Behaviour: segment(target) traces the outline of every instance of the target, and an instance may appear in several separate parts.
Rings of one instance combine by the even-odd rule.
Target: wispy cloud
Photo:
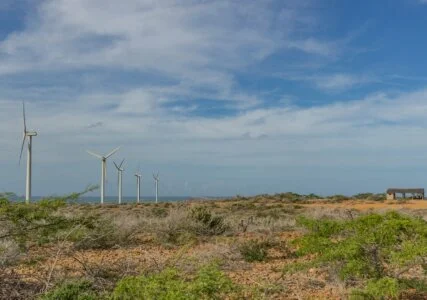
[[[152,1],[142,1],[130,0],[123,4],[112,0],[74,1],[59,0],[41,2],[36,15],[29,15],[28,26],[26,30],[9,35],[0,45],[0,74],[7,74],[48,70],[60,72],[76,70],[82,71],[95,68],[108,68],[116,71],[135,70],[156,74],[165,81],[175,81],[173,90],[181,93],[209,94],[217,99],[240,100],[248,98],[237,96],[233,72],[250,65],[255,64],[281,49],[297,49],[307,54],[332,55],[337,51],[333,41],[321,41],[310,37],[315,26],[303,9],[284,6],[276,12],[273,7],[273,2],[247,1],[244,6],[232,1],[199,2],[183,1],[178,4],[173,1],[159,1],[154,5]],[[294,31],[300,31],[301,27],[306,28],[307,38],[292,38]]]
[[[366,74],[338,73],[317,73],[313,71],[314,74],[306,73],[290,73],[276,74],[275,76],[285,80],[289,80],[296,81],[305,82],[318,89],[323,91],[330,92],[341,92],[349,90],[355,88],[364,86],[368,84],[376,83],[381,82],[378,76],[370,75]]]
[[[28,13],[23,28],[11,31],[0,43],[0,121],[6,126],[0,126],[0,162],[7,167],[14,162],[19,150],[22,127],[20,111],[21,100],[27,100],[28,122],[40,134],[34,141],[35,164],[39,182],[35,187],[47,192],[73,191],[97,176],[99,172],[87,174],[89,158],[84,151],[88,145],[101,153],[121,144],[120,155],[126,157],[130,164],[142,160],[144,171],[160,167],[169,168],[167,174],[174,176],[182,189],[182,172],[195,173],[186,178],[194,191],[215,194],[217,189],[226,188],[226,175],[238,177],[252,171],[257,181],[264,167],[277,168],[280,179],[286,166],[300,172],[299,168],[386,165],[397,160],[400,149],[423,156],[421,149],[425,146],[423,129],[427,126],[424,116],[427,109],[427,92],[423,89],[396,95],[379,92],[366,97],[347,97],[354,101],[341,101],[308,107],[300,106],[297,100],[301,96],[295,91],[264,80],[257,72],[271,74],[269,67],[280,70],[287,82],[299,81],[306,87],[328,92],[328,96],[376,82],[379,78],[375,74],[336,65],[349,53],[358,51],[352,44],[361,31],[331,35],[319,34],[319,17],[315,9],[306,9],[314,1],[245,1],[245,5],[233,0],[205,1],[194,0],[174,1],[129,0],[118,2],[114,0],[32,1],[35,9]],[[24,178],[18,173],[14,179],[6,173],[0,173],[0,181],[20,189],[23,185],[15,178]],[[50,190],[62,176],[74,179],[68,184],[59,184],[56,190]],[[207,182],[201,182],[200,166],[204,166]],[[401,143],[390,143],[397,134]],[[302,97],[317,97],[313,92]]]
[[[90,129],[98,127],[102,127],[103,126],[103,122],[94,122],[96,123],[87,124],[89,125],[85,126],[85,128]]]
[[[294,41],[290,42],[288,46],[290,48],[294,48],[303,51],[307,53],[320,55],[325,56],[332,56],[337,54],[338,50],[338,45],[334,42],[326,42],[317,40],[313,38],[309,38],[301,41]]]
[[[53,107],[49,101],[27,104],[28,125],[40,133],[34,141],[36,166],[44,165],[43,170],[70,165],[86,170],[89,166],[80,164],[90,161],[84,151],[90,144],[97,151],[106,151],[118,145],[123,145],[120,156],[126,157],[129,163],[144,160],[144,170],[153,165],[182,164],[189,168],[195,165],[223,167],[244,167],[261,168],[282,166],[306,168],[321,167],[368,166],[411,165],[422,155],[421,149],[427,146],[424,137],[427,124],[425,117],[427,110],[427,89],[415,92],[393,95],[381,93],[353,101],[310,107],[287,106],[269,109],[253,108],[233,116],[225,116],[217,118],[201,117],[192,117],[174,113],[173,108],[162,104],[144,110],[144,115],[124,113],[121,106],[104,107],[110,103],[123,103],[138,91],[117,94],[109,100],[95,95],[83,95],[73,103],[60,102]],[[0,126],[0,134],[5,142],[0,149],[0,163],[6,165],[17,158],[22,128],[19,102],[2,99],[1,104],[0,119],[10,126]],[[102,130],[82,130],[80,124],[92,124],[95,114],[98,121],[103,123]],[[78,186],[86,186],[89,178],[82,176],[72,181]],[[413,159],[398,160],[402,152],[412,153]],[[185,170],[168,170],[169,176],[177,176]],[[398,137],[399,143],[392,142]],[[218,186],[212,183],[212,189]],[[206,193],[215,193],[213,189]],[[41,168],[34,168],[38,173]]]
[[[377,79],[371,76],[363,75],[355,75],[349,74],[337,73],[337,74],[318,76],[312,77],[310,80],[320,89],[328,91],[338,91],[351,89],[351,88],[365,84],[370,83],[377,81]]]

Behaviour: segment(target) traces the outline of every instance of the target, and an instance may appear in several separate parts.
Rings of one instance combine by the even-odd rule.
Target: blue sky
[[[21,104],[26,100],[29,126],[40,133],[34,140],[33,195],[65,194],[99,182],[100,163],[86,153],[86,149],[105,154],[120,144],[122,149],[112,157],[118,162],[125,156],[124,195],[133,196],[135,189],[134,172],[140,167],[143,174],[142,195],[154,194],[153,170],[161,174],[160,193],[164,195],[224,195],[270,193],[290,191],[328,195],[337,193],[382,192],[388,187],[425,187],[427,162],[427,65],[426,54],[427,0],[366,1],[310,0],[273,1],[131,0],[2,0],[0,9],[0,189],[24,194],[25,162],[17,166],[22,132]],[[116,195],[116,172],[109,161],[107,195]]]

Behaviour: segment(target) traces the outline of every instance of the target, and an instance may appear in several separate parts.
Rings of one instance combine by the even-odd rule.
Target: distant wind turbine
[[[115,149],[108,154],[104,156],[97,154],[88,150],[86,150],[89,154],[100,159],[101,159],[101,204],[105,203],[104,202],[105,188],[106,168],[106,160],[120,149],[120,147],[119,147]]]
[[[153,172],[153,177],[155,181],[155,189],[156,203],[158,203],[158,187],[159,177],[159,173],[156,174],[156,176]]]
[[[122,200],[122,172],[125,170],[122,167],[123,164],[125,160],[124,158],[118,166],[113,160],[113,162],[115,166],[118,171],[118,203],[121,204]]]
[[[33,136],[37,136],[37,132],[33,131],[27,131],[26,123],[25,104],[23,101],[23,118],[24,128],[22,144],[20,153],[19,164],[20,164],[24,147],[25,142],[27,137],[28,137],[27,159],[26,181],[26,192],[25,201],[27,204],[30,202],[31,196],[31,189],[32,161],[32,138]]]
[[[138,173],[135,173],[135,176],[137,180],[137,203],[140,203],[140,186],[142,175]]]

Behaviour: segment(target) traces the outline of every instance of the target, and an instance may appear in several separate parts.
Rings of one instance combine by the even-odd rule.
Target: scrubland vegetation
[[[106,205],[73,204],[80,194],[74,194],[68,197],[47,199],[31,205],[9,201],[11,195],[0,195],[0,298],[5,299],[327,299],[427,299],[427,205],[410,207],[411,203],[386,202],[383,195],[360,194],[353,197],[335,196],[324,199],[316,195],[303,195],[286,193],[212,201],[189,201],[177,203]]]

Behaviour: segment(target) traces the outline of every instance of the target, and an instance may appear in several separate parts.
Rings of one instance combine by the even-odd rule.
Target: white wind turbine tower
[[[159,174],[158,172],[156,176],[153,172],[153,177],[155,181],[155,189],[156,203],[158,203],[158,186],[159,178]]]
[[[89,154],[98,158],[101,159],[101,204],[105,203],[104,202],[105,188],[106,168],[106,160],[121,148],[119,147],[115,149],[108,154],[104,156],[97,154],[88,150],[86,150]]]
[[[25,142],[26,138],[28,137],[27,159],[26,181],[26,193],[25,200],[27,204],[28,204],[31,198],[31,186],[32,164],[32,138],[33,136],[37,136],[37,132],[33,131],[27,131],[26,125],[25,104],[23,101],[23,116],[24,128],[23,137],[20,155],[19,161],[19,165],[21,160]]]
[[[118,166],[113,160],[113,162],[115,166],[118,171],[118,203],[121,204],[122,200],[122,172],[125,170],[122,167],[123,164],[125,159],[123,159],[121,163]]]
[[[137,180],[137,203],[140,203],[140,186],[142,175],[138,173],[135,173],[135,176]]]

